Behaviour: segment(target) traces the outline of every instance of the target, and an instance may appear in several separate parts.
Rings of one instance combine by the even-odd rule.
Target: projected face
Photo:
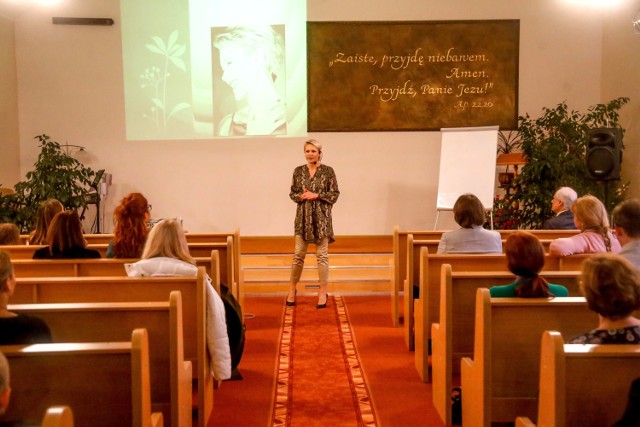
[[[266,135],[286,134],[286,109],[284,87],[284,48],[283,37],[269,25],[247,27],[239,26],[226,28],[214,38],[213,46],[219,50],[219,60],[222,73],[221,80],[232,89],[236,105],[220,104],[227,112],[222,118],[217,128],[217,134],[221,136]]]

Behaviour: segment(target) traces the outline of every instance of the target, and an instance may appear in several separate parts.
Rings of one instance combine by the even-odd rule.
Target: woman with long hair
[[[185,234],[179,222],[172,219],[166,219],[157,223],[150,231],[142,253],[142,260],[127,266],[127,273],[130,277],[153,276],[197,276],[197,270],[196,261],[190,254]],[[226,323],[224,303],[213,287],[209,278],[207,277],[208,283],[206,287],[207,297],[207,324],[206,328],[207,344],[212,360],[211,368],[215,378],[219,380],[231,378],[231,359],[229,341]]]
[[[56,199],[48,199],[40,203],[37,211],[36,226],[34,230],[30,233],[29,240],[29,244],[34,245],[44,245],[48,244],[46,238],[49,227],[54,216],[58,213],[64,210],[64,208],[60,201]]]
[[[77,211],[68,210],[60,212],[54,216],[47,233],[46,241],[48,242],[48,247],[39,249],[34,252],[33,259],[64,259],[87,258],[101,258],[100,253],[96,250],[87,248],[87,243],[83,235],[82,226]]]
[[[123,198],[114,211],[114,238],[109,244],[106,255],[107,258],[140,258],[144,247],[148,232],[148,228],[147,224],[150,219],[150,213],[151,207],[148,203],[147,199],[140,193],[131,193]]]
[[[574,215],[574,221],[576,226],[581,232],[577,235],[565,238],[559,238],[550,243],[549,254],[557,256],[564,256],[583,253],[595,253],[610,252],[617,253],[621,251],[621,245],[613,234],[610,228],[607,212],[605,207],[601,201],[592,195],[587,195],[577,199],[572,205],[571,210]]]
[[[562,297],[569,296],[566,288],[560,285],[550,284],[543,278],[539,274],[545,263],[544,247],[534,234],[524,231],[514,231],[507,239],[505,243],[505,254],[509,270],[516,276],[516,280],[508,285],[490,287],[491,297],[512,297],[533,298]]]

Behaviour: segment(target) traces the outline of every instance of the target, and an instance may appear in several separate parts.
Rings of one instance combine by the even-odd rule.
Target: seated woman
[[[508,285],[490,287],[490,297],[512,297],[533,298],[564,297],[568,296],[568,290],[563,286],[549,283],[538,275],[545,263],[544,247],[534,234],[524,231],[516,231],[507,238],[505,245],[505,253],[509,270],[516,275],[516,281]]]
[[[195,260],[190,254],[185,235],[178,221],[171,219],[159,221],[151,230],[144,247],[141,260],[129,266],[127,273],[129,277],[152,276],[196,276],[197,268]],[[224,303],[213,287],[208,277],[207,294],[207,344],[212,360],[211,367],[213,376],[220,381],[231,377],[231,360],[229,342],[226,324]]]
[[[15,224],[11,223],[0,223],[0,245],[21,245],[20,236],[20,232],[18,228]]]
[[[640,320],[633,316],[635,310],[640,309],[640,272],[627,260],[617,254],[598,254],[590,257],[584,261],[582,271],[580,286],[590,309],[598,314],[599,321],[596,329],[574,338],[569,342],[576,344],[640,344]]]
[[[48,229],[53,218],[56,214],[64,210],[63,204],[55,199],[49,199],[42,202],[38,207],[35,230],[30,233],[29,244],[34,245],[47,245],[46,239]]]
[[[573,254],[611,252],[617,253],[621,251],[621,245],[612,233],[610,229],[607,212],[604,206],[600,200],[593,196],[589,195],[578,198],[571,207],[574,216],[574,221],[576,226],[581,232],[573,236],[565,238],[559,238],[550,243],[549,254],[557,256],[567,256]]]
[[[453,208],[454,219],[462,228],[456,230],[443,233],[440,240],[437,253],[502,253],[502,244],[500,234],[496,231],[486,230],[482,227],[485,221],[485,210],[480,200],[474,194],[463,194],[456,201]]]
[[[100,254],[97,250],[89,249],[83,235],[81,222],[76,211],[62,211],[55,215],[48,230],[46,240],[50,243],[48,247],[39,249],[34,252],[33,259],[65,259],[88,258],[101,258]]]
[[[123,198],[114,211],[114,239],[109,244],[106,254],[106,258],[140,258],[142,253],[148,232],[148,228],[147,224],[150,219],[150,211],[151,207],[148,203],[147,199],[140,193],[131,193]]]
[[[0,345],[10,345],[40,343],[52,342],[51,332],[45,322],[39,318],[28,315],[19,315],[8,310],[9,301],[14,292],[16,285],[16,280],[9,254],[4,251],[0,251]]]

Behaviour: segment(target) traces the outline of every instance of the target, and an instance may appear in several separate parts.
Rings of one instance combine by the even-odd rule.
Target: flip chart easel
[[[441,154],[439,176],[436,220],[433,229],[437,229],[440,211],[452,210],[456,200],[461,194],[472,193],[478,197],[486,210],[490,211],[491,221],[491,226],[493,230],[493,202],[495,185],[498,132],[498,126],[488,127],[456,128],[441,128]]]

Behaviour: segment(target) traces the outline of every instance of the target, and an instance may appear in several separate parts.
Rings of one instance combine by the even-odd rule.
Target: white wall
[[[11,187],[20,180],[20,172],[18,134],[17,88],[15,50],[13,21],[0,16],[0,77],[0,122],[0,187]]]
[[[124,129],[123,86],[118,0],[69,0],[57,10],[41,13],[33,11],[15,22],[20,129],[21,174],[27,172],[37,156],[34,135],[46,133],[58,141],[82,145],[88,149],[80,159],[95,169],[104,168],[113,174],[113,186],[107,201],[107,219],[120,198],[131,191],[141,191],[151,200],[154,217],[182,216],[189,231],[217,231],[240,227],[242,235],[288,235],[292,233],[295,207],[288,197],[291,174],[294,167],[303,163],[302,139],[126,142]],[[521,19],[519,114],[538,116],[543,106],[553,106],[567,99],[571,108],[580,109],[602,101],[602,12],[564,4],[561,0],[540,0],[535,2],[448,0],[421,2],[414,0],[351,0],[308,0],[309,21],[342,20],[422,20]],[[337,234],[391,234],[394,223],[406,228],[432,228],[434,223],[439,161],[439,134],[431,132],[370,133],[326,133],[311,135],[321,141],[325,148],[324,162],[336,170],[342,196],[334,208],[334,226]],[[117,23],[112,27],[51,26],[51,16],[113,17]],[[449,215],[440,216],[440,229],[455,226]]]

